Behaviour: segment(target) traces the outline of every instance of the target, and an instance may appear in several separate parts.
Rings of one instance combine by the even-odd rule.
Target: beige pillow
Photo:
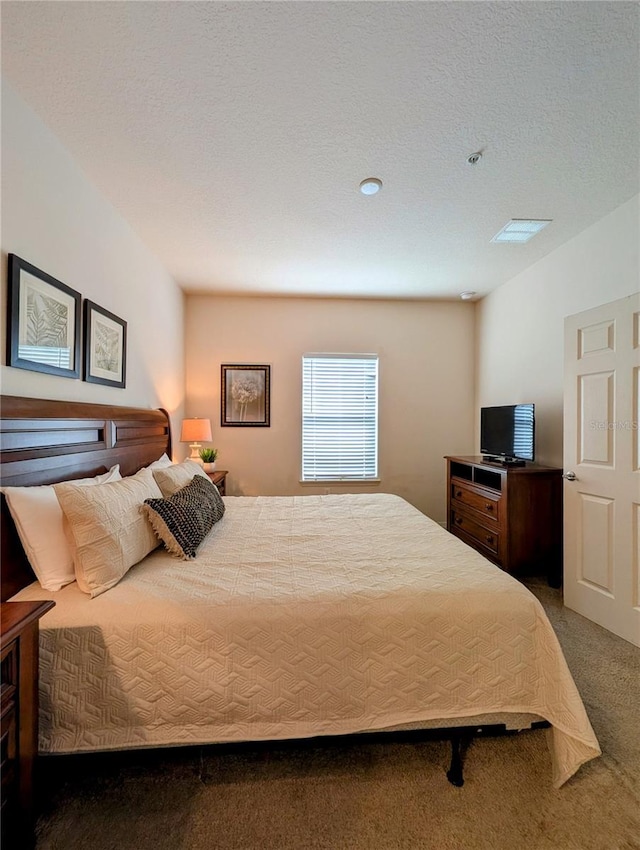
[[[171,497],[175,493],[191,482],[195,475],[201,475],[208,479],[208,477],[201,467],[195,461],[187,460],[183,462],[164,469],[154,469],[153,474],[156,482],[162,492],[162,496],[166,499]]]
[[[158,541],[142,510],[142,506],[146,498],[159,498],[161,494],[150,470],[144,469],[134,475],[116,482],[84,487],[62,483],[55,486],[56,495],[67,520],[76,578],[79,587],[93,598],[117,584],[130,568],[141,560],[158,545]]]

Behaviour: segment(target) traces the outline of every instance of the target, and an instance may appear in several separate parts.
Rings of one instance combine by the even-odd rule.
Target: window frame
[[[326,484],[366,485],[379,483],[379,387],[380,359],[377,353],[353,353],[314,352],[302,354],[301,371],[301,464],[300,484],[320,486]],[[311,475],[305,464],[305,415],[305,394],[306,387],[305,378],[307,361],[340,360],[369,361],[369,367],[374,366],[375,371],[374,382],[373,427],[373,473],[368,475],[361,475],[339,474],[339,470],[333,471],[324,476],[316,474]],[[366,466],[367,443],[364,439],[362,445],[362,453],[364,462]],[[364,365],[360,368],[364,370],[368,367]],[[368,418],[363,415],[363,423]],[[363,385],[367,378],[363,377]]]

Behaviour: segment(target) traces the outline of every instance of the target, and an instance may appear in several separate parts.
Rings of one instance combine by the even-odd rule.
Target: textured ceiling
[[[2,73],[63,142],[79,165],[187,291],[449,298],[466,289],[487,293],[634,195],[639,186],[639,4],[620,2],[515,2],[2,2]],[[553,218],[553,222],[527,245],[494,245],[489,240],[511,218]],[[384,189],[369,198],[358,193],[358,183],[369,175],[383,179]],[[481,164],[468,166],[467,155],[482,148]]]

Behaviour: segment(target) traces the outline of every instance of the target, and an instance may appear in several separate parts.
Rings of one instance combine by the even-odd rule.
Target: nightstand
[[[12,602],[1,603],[0,651],[1,655],[0,707],[1,713],[1,761],[2,783],[1,805],[2,823],[2,843],[5,848],[29,846],[33,824],[33,771],[38,742],[38,655],[39,619],[56,604],[52,601]]]
[[[226,470],[215,471],[206,473],[210,479],[217,487],[221,496],[225,496],[226,477],[229,471]]]

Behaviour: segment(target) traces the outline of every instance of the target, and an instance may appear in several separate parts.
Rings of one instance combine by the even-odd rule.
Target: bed
[[[584,762],[599,755],[600,749],[554,633],[540,604],[526,588],[397,496],[361,494],[293,497],[225,497],[225,518],[214,526],[193,561],[179,561],[160,548],[132,568],[116,586],[92,600],[73,583],[52,594],[33,581],[4,505],[3,599],[55,599],[56,605],[41,621],[41,753],[62,753],[176,745],[300,738],[395,729],[444,727],[456,730],[489,724],[524,729],[541,720],[547,721],[555,786],[563,784]],[[2,408],[2,481],[4,485],[48,483],[106,471],[115,461],[129,475],[169,449],[168,420],[164,412],[75,404],[4,398]]]

